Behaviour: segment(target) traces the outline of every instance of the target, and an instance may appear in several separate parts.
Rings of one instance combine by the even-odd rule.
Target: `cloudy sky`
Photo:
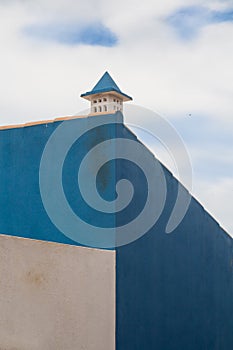
[[[183,139],[191,158],[194,176],[193,181],[193,193],[226,230],[233,235],[233,100],[233,0],[165,0],[161,1],[145,0],[120,0],[116,1],[98,0],[77,1],[71,0],[0,0],[0,111],[1,125],[19,123],[74,114],[87,107],[87,103],[79,98],[80,93],[90,90],[104,72],[108,70],[124,92],[132,96],[135,104],[160,112],[173,124]]]

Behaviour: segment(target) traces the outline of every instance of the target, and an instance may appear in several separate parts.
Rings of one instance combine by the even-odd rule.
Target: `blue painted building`
[[[0,202],[0,231],[2,235],[21,237],[59,244],[85,247],[85,236],[90,247],[106,252],[101,248],[106,248],[115,254],[115,349],[120,350],[229,350],[233,348],[233,248],[232,239],[193,197],[183,220],[172,234],[165,234],[165,228],[176,200],[179,183],[163,165],[159,164],[165,177],[167,192],[163,210],[154,225],[138,239],[124,245],[117,244],[122,227],[125,226],[141,213],[148,199],[148,182],[142,170],[130,160],[117,157],[119,144],[112,141],[116,139],[138,143],[142,149],[140,157],[150,164],[153,176],[154,163],[159,163],[148,150],[124,124],[122,112],[123,102],[132,99],[120,90],[107,72],[92,91],[81,96],[91,101],[91,114],[82,118],[67,118],[4,129],[0,130],[0,177],[1,181]],[[101,198],[110,203],[117,199],[116,184],[122,179],[128,180],[134,187],[133,196],[127,206],[112,207],[109,211],[99,210],[86,202],[84,196],[91,196],[87,191],[95,175],[97,191]],[[85,232],[66,224],[70,214],[60,205],[63,194],[69,204],[73,214],[81,219],[83,227],[87,227]],[[102,148],[91,155],[86,167],[83,171],[86,188],[84,195],[78,184],[77,175],[86,155],[101,143]],[[62,181],[63,193],[61,196],[56,185],[56,174],[51,178],[49,170],[47,176],[41,174],[42,160],[49,169],[58,169],[57,173]],[[67,151],[64,156],[61,173],[58,168],[57,157],[61,157],[59,145],[67,147],[71,133],[73,138]],[[160,185],[160,171],[154,174],[154,192]],[[60,220],[46,203],[48,199],[53,202]],[[88,225],[95,228],[97,237],[88,236]],[[44,180],[48,198],[43,197],[41,185]],[[148,220],[154,215],[154,211],[150,209]],[[75,138],[76,132],[81,131],[80,137]],[[99,159],[102,164],[98,169]],[[85,349],[93,349],[87,345]]]

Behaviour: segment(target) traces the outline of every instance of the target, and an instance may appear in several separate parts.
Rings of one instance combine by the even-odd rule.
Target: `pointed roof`
[[[110,75],[107,71],[106,71],[102,77],[94,87],[92,90],[93,92],[104,89],[108,88],[110,89],[114,89],[118,91],[119,92],[121,92],[119,88]]]
[[[89,96],[97,94],[105,93],[109,92],[113,92],[122,96],[124,101],[132,100],[132,97],[129,96],[122,92],[110,75],[108,72],[105,72],[104,74],[98,82],[91,91],[85,93],[80,96],[87,99],[89,99]]]

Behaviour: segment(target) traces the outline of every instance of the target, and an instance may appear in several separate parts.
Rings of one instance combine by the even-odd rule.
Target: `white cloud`
[[[32,118],[39,109],[43,114],[50,115],[57,90],[58,93],[57,105],[53,107],[54,113],[64,113],[66,107],[69,114],[76,101],[70,105],[72,92],[82,92],[84,84],[94,84],[100,75],[107,67],[134,97],[137,103],[162,111],[166,114],[184,117],[189,113],[198,114],[202,113],[218,119],[221,113],[221,118],[231,123],[233,110],[231,100],[233,92],[231,63],[233,59],[232,39],[233,29],[233,24],[213,25],[203,30],[200,38],[191,43],[182,43],[171,28],[162,21],[163,16],[173,11],[179,5],[183,5],[184,1],[167,1],[155,5],[153,1],[145,1],[138,9],[133,1],[123,1],[113,6],[106,1],[100,2],[98,6],[93,7],[92,1],[75,3],[60,1],[56,2],[52,1],[40,1],[40,6],[34,2],[23,8],[18,5],[4,8],[0,24],[2,36],[1,44],[3,53],[1,60],[1,72],[4,79],[4,87],[22,101],[22,108],[24,102],[23,95],[28,97],[31,102],[32,109],[26,108],[23,118]],[[40,41],[33,41],[20,35],[21,29],[27,24],[40,21],[48,17],[64,18],[68,16],[78,19],[83,16],[91,17],[93,13],[98,16],[119,36],[120,45],[116,48],[106,50],[98,47],[66,47]],[[63,84],[71,82],[70,88],[63,92],[63,102],[60,98],[60,86],[58,77],[61,73]],[[15,76],[15,83],[22,86],[16,91],[12,82],[12,68]],[[80,80],[80,84],[72,84],[71,74]],[[43,83],[41,71],[47,75],[46,86],[42,87]],[[42,91],[36,91],[39,82]],[[191,5],[194,1],[184,2]],[[7,93],[5,101],[9,98]],[[77,101],[80,106],[83,104]],[[46,16],[42,16],[46,12]]]

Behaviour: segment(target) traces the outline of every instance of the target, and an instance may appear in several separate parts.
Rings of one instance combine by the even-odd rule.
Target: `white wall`
[[[51,243],[0,235],[0,349],[9,350],[115,350],[115,252]]]
[[[105,94],[101,95],[101,94],[91,98],[91,112],[94,113],[112,112],[116,112],[118,110],[123,111],[123,99],[122,99],[111,94]],[[100,107],[101,109],[101,110],[99,109]]]

